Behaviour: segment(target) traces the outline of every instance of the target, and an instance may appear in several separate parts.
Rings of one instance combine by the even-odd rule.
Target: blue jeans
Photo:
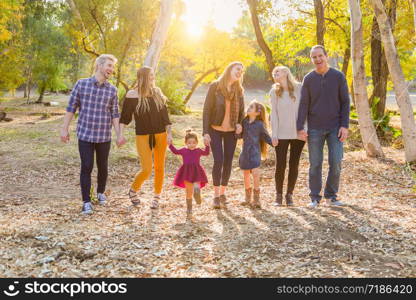
[[[309,195],[312,201],[320,201],[322,198],[321,194],[322,184],[322,174],[323,152],[325,141],[327,142],[328,150],[328,158],[329,170],[324,192],[324,197],[333,201],[336,201],[339,186],[341,170],[341,163],[343,156],[343,143],[339,141],[338,134],[339,128],[329,130],[319,129],[308,129],[308,145],[310,166],[309,171],[309,181],[310,193]]]
[[[236,148],[237,140],[234,132],[223,132],[215,130],[212,128],[210,128],[209,132],[211,140],[211,147],[214,160],[214,163],[212,171],[213,185],[216,186],[227,186],[228,184],[231,173],[234,154]]]

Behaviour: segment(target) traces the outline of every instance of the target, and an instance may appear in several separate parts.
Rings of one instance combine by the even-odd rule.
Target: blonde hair
[[[94,67],[95,73],[97,70],[99,65],[103,65],[108,60],[110,60],[114,62],[114,64],[116,64],[118,60],[117,59],[114,55],[110,54],[100,54],[95,60]]]
[[[260,113],[259,114],[256,118],[256,120],[262,121],[265,128],[266,130],[268,127],[268,119],[266,110],[265,106],[261,103],[254,99],[250,103],[248,107],[252,106],[253,104],[255,107],[255,111]],[[262,139],[260,140],[261,158],[264,159],[267,157],[267,146],[266,142]],[[248,116],[246,113],[246,118],[248,118]]]
[[[136,107],[136,110],[139,115],[142,112],[148,112],[150,109],[149,99],[148,101],[145,97],[151,96],[155,102],[158,112],[165,106],[167,99],[160,89],[156,86],[154,81],[150,81],[149,75],[153,68],[145,66],[138,69],[137,74],[137,85],[136,85],[138,93],[138,103]]]
[[[218,80],[218,89],[222,91],[226,91],[227,90],[227,86],[230,80],[231,74],[231,72],[234,66],[239,65],[243,68],[245,66],[240,62],[236,61],[229,64],[221,75]],[[239,80],[238,80],[232,84],[232,89],[235,89],[239,96],[243,95],[244,90],[242,86],[243,79],[243,75],[242,75]]]
[[[297,87],[300,83],[295,79],[291,72],[289,68],[285,66],[277,66],[273,69],[272,73],[273,73],[277,70],[286,72],[287,78],[287,83],[289,94],[292,100],[295,101],[296,99],[294,92]],[[273,86],[275,89],[275,93],[278,99],[282,96],[283,92],[283,88],[279,83],[275,83]]]

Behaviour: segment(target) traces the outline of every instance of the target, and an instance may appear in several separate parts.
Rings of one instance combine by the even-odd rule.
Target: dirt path
[[[171,182],[175,171],[180,163],[179,158],[168,153],[166,181],[161,208],[155,212],[150,209],[151,183],[145,183],[142,208],[132,209],[125,193],[138,167],[133,142],[133,128],[128,131],[129,141],[124,149],[112,148],[108,189],[111,199],[106,207],[97,207],[93,216],[80,216],[81,204],[78,179],[79,160],[75,141],[66,146],[59,143],[56,134],[62,120],[52,118],[44,120],[39,116],[31,123],[1,124],[0,159],[1,163],[0,176],[0,277],[7,277],[90,277],[94,276],[181,277],[284,277],[353,277],[416,276],[416,196],[411,187],[415,184],[403,165],[402,152],[385,148],[388,160],[368,160],[362,152],[350,152],[345,155],[340,196],[348,205],[342,209],[323,206],[316,210],[307,210],[307,152],[303,153],[295,197],[296,208],[277,208],[272,205],[274,196],[273,161],[265,161],[262,172],[262,209],[254,210],[239,205],[243,192],[243,183],[236,159],[228,193],[228,209],[216,211],[211,208],[211,186],[203,191],[204,201],[201,207],[195,207],[193,222],[186,222],[183,191],[172,187]],[[184,126],[199,127],[200,114],[188,116],[175,116],[175,143],[179,145]],[[211,157],[202,161],[210,172]]]

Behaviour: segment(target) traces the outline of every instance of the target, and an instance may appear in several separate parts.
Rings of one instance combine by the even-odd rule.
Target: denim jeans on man
[[[98,169],[97,180],[97,193],[104,193],[106,185],[108,174],[108,161],[109,153],[111,146],[111,141],[100,143],[94,143],[78,140],[79,151],[81,160],[81,164],[80,181],[83,202],[90,202],[91,178],[91,174],[93,169],[94,161],[94,152],[96,153],[97,171]]]
[[[310,167],[309,170],[309,176],[310,196],[312,201],[320,201],[322,197],[321,193],[322,185],[322,170],[324,146],[325,142],[327,143],[328,153],[328,159],[329,169],[326,183],[324,191],[324,197],[333,201],[336,201],[339,186],[341,170],[341,163],[343,156],[343,143],[339,140],[338,135],[339,128],[335,128],[330,130],[322,129],[308,129],[308,143]]]

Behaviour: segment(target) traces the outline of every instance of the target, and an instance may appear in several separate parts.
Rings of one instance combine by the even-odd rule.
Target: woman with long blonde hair
[[[212,174],[214,189],[214,208],[219,209],[222,203],[223,207],[226,203],[225,191],[230,177],[233,159],[237,140],[235,134],[240,134],[242,130],[241,123],[244,117],[244,91],[242,87],[244,65],[240,62],[233,62],[228,65],[219,79],[210,85],[205,101],[203,111],[203,132],[205,145],[211,145],[214,161],[214,165],[212,170]]]
[[[286,205],[293,206],[293,192],[297,179],[299,162],[302,151],[305,144],[305,140],[298,139],[296,125],[300,100],[300,96],[301,84],[296,81],[289,68],[284,66],[276,66],[272,73],[275,83],[270,92],[271,109],[271,115],[272,139],[276,154],[276,168],[275,173],[276,195],[275,205],[281,206],[283,198],[283,185],[286,166],[287,153],[290,145],[289,171],[286,197]]]
[[[154,160],[154,195],[151,208],[155,209],[158,208],[164,180],[165,158],[167,146],[172,141],[171,130],[171,125],[166,104],[167,99],[159,88],[155,84],[155,77],[153,69],[149,67],[142,67],[137,72],[137,88],[127,92],[123,103],[123,107],[120,120],[120,130],[122,135],[124,126],[129,124],[134,115],[136,136],[136,146],[140,161],[141,169],[136,175],[129,191],[129,198],[134,206],[141,204],[137,194],[145,180],[151,176],[153,160]]]

